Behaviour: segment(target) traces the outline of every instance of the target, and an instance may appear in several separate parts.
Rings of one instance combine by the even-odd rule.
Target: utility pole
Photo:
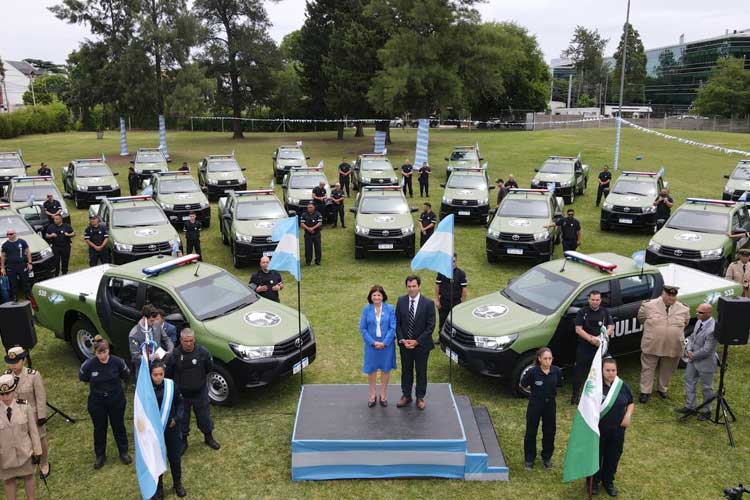
[[[29,77],[30,78],[32,97],[33,107],[37,106],[36,105],[35,97],[34,84],[34,75],[32,72]]]
[[[567,108],[571,108],[571,100],[572,82],[573,76],[571,73],[569,76],[568,92],[567,97]]]
[[[624,85],[626,61],[629,25],[630,0],[627,1],[626,21],[624,27],[624,34],[623,51],[621,59],[620,91],[619,98],[618,115],[616,125],[616,137],[614,159],[614,171],[618,170],[621,135],[622,110],[624,91]]]

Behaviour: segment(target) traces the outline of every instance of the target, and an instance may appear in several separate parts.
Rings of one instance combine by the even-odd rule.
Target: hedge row
[[[68,130],[71,126],[71,119],[69,111],[63,103],[59,102],[55,102],[48,105],[39,105],[35,107],[29,107],[10,113],[4,113],[0,114],[0,138],[4,139],[16,137],[22,135],[57,132]]]

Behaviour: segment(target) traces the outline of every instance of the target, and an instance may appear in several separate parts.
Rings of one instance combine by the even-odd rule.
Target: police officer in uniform
[[[165,401],[165,395],[169,394],[165,380],[165,367],[163,362],[155,361],[149,366],[152,384],[160,413],[164,411],[164,404],[169,404],[169,412],[164,430],[164,438],[167,456],[173,481],[173,488],[177,497],[186,497],[186,492],[182,484],[182,469],[181,458],[183,451],[183,445],[180,426],[184,417],[184,401],[178,389],[173,390],[171,401]],[[156,496],[159,500],[163,498],[163,473],[158,479]]]
[[[432,234],[437,223],[437,215],[432,210],[431,202],[425,202],[423,205],[424,210],[419,218],[420,230],[420,247],[422,247]]]
[[[599,338],[602,326],[606,328],[607,334],[610,338],[615,327],[612,318],[608,310],[601,305],[602,300],[601,293],[595,289],[588,293],[588,305],[578,310],[575,320],[575,330],[577,337],[576,359],[571,400],[572,405],[578,404],[582,385],[589,372],[594,357],[600,342]]]
[[[0,376],[0,478],[3,482],[5,497],[10,500],[16,500],[16,478],[23,478],[26,497],[31,500],[35,499],[35,484],[33,476],[35,467],[39,462],[42,450],[33,408],[26,400],[18,399],[15,391],[17,386],[16,380],[12,374],[5,374]]]
[[[567,217],[560,219],[553,223],[545,226],[549,228],[556,226],[561,227],[561,235],[563,251],[574,250],[581,244],[581,236],[582,234],[580,222],[574,217],[574,209],[567,209]]]
[[[453,254],[453,279],[448,278],[441,273],[438,272],[435,283],[435,303],[438,309],[439,315],[439,331],[441,331],[444,323],[453,307],[465,301],[468,297],[467,280],[466,273],[461,269],[457,267],[457,254]]]
[[[671,208],[674,204],[673,199],[669,195],[667,189],[661,189],[659,196],[655,200],[653,204],[656,208],[657,230],[661,229],[661,228],[669,218],[671,213]]]
[[[54,253],[55,276],[59,276],[60,270],[64,276],[68,271],[71,249],[71,238],[75,236],[75,232],[70,224],[64,223],[60,214],[56,214],[53,219],[53,223],[49,224],[45,231],[45,236],[51,245]]]
[[[409,196],[413,198],[413,186],[412,181],[413,171],[413,167],[407,158],[401,168],[403,183],[403,191],[405,196],[408,188]]]
[[[183,455],[188,446],[188,438],[190,431],[191,408],[194,409],[198,428],[204,435],[204,441],[206,445],[215,450],[219,449],[220,445],[214,438],[212,434],[214,426],[210,411],[207,383],[207,374],[213,370],[213,360],[207,349],[202,346],[196,344],[193,329],[185,328],[180,333],[180,344],[167,360],[167,377],[174,380],[184,400],[184,417],[181,423],[183,446]]]
[[[136,195],[138,190],[139,184],[139,179],[137,174],[132,166],[128,169],[128,182],[130,194],[132,196]]]
[[[331,196],[332,205],[331,207],[333,219],[333,228],[337,227],[338,220],[340,217],[342,228],[345,228],[345,222],[344,192],[341,188],[340,183],[336,183],[332,191]]]
[[[42,204],[44,212],[49,220],[53,220],[53,216],[58,214],[62,215],[62,206],[60,202],[54,198],[53,193],[48,193],[46,199]]]
[[[750,264],[749,260],[750,254],[750,249],[741,249],[737,252],[739,259],[728,266],[725,278],[741,284],[743,290],[742,295],[744,297],[748,297],[750,282]]]
[[[37,425],[42,449],[40,468],[40,478],[45,479],[50,475],[50,465],[48,461],[48,442],[46,438],[47,405],[46,394],[42,377],[37,370],[24,367],[24,361],[28,356],[28,352],[21,347],[11,347],[5,357],[5,361],[9,368],[4,372],[14,376],[17,384],[16,393],[19,399],[25,400],[34,410],[34,421]]]
[[[109,248],[107,248],[108,240],[108,230],[105,224],[101,223],[98,216],[94,215],[90,217],[90,223],[84,233],[84,240],[88,246],[89,262],[90,267],[96,266],[98,263],[105,264],[110,262]]]
[[[517,189],[520,187],[519,186],[513,175],[514,174],[509,174],[507,182],[505,183],[505,187],[509,189]]]
[[[351,165],[347,162],[346,158],[342,158],[342,163],[338,166],[339,176],[339,182],[342,188],[342,189],[346,191],[346,196],[349,197],[350,195],[350,187]]]
[[[608,192],[610,188],[610,184],[612,176],[611,172],[609,172],[609,166],[605,164],[603,168],[603,171],[599,173],[598,178],[598,184],[596,202],[596,207],[599,207],[601,199],[605,192]]]
[[[249,284],[255,291],[259,295],[265,298],[280,303],[279,292],[284,286],[281,275],[278,271],[268,269],[271,259],[267,256],[263,256],[260,260],[260,269],[251,275]]]
[[[313,258],[313,249],[315,253],[315,264],[320,266],[321,258],[321,230],[323,219],[321,213],[317,211],[313,203],[308,203],[306,212],[303,213],[300,219],[302,228],[305,232],[304,237],[305,257],[306,265],[309,266]]]
[[[526,416],[526,431],[524,439],[524,465],[527,470],[532,469],[536,455],[536,441],[539,421],[542,420],[542,451],[541,455],[544,466],[548,470],[552,468],[551,458],[554,450],[554,443],[556,431],[556,399],[557,389],[562,386],[562,373],[559,367],[552,365],[553,358],[551,350],[547,347],[541,347],[536,353],[534,366],[524,374],[520,382],[521,387],[529,387],[530,393]]]
[[[7,239],[0,247],[0,274],[8,276],[12,295],[15,299],[19,290],[23,292],[24,296],[27,296],[30,290],[29,283],[29,273],[33,268],[31,254],[28,244],[25,240],[18,238],[14,229],[6,229],[6,235]]]
[[[40,176],[52,176],[52,172],[51,170],[45,162],[41,162],[40,165],[39,169],[37,171],[37,175]]]
[[[189,172],[190,170],[190,168],[187,162],[183,162],[181,166],[179,167],[178,171],[185,171]]]
[[[429,178],[431,174],[431,168],[427,162],[425,161],[419,169],[418,172],[418,179],[420,190],[420,197],[429,196]]]
[[[95,469],[101,468],[106,460],[107,428],[109,420],[118,449],[121,462],[127,465],[133,462],[128,452],[128,442],[124,419],[126,400],[121,383],[127,382],[130,376],[130,370],[123,359],[110,354],[110,347],[108,341],[97,335],[94,340],[94,357],[87,360],[81,365],[79,373],[79,380],[90,384],[90,393],[88,399],[88,410],[93,422],[94,431]]]
[[[497,190],[496,206],[499,207],[508,192],[508,189],[505,184],[502,178],[498,178],[495,182]]]
[[[316,210],[325,218],[329,215],[326,210],[326,205],[327,193],[324,181],[320,181],[319,186],[312,189],[313,201]]]
[[[199,255],[199,260],[202,260],[201,251],[200,234],[202,230],[202,222],[197,220],[196,212],[190,212],[189,216],[189,220],[184,223],[183,227],[186,237],[186,254],[195,253]]]

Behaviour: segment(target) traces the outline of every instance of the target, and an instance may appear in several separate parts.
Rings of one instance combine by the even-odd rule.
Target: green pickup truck
[[[740,160],[731,175],[725,173],[724,177],[727,181],[722,196],[722,200],[737,200],[746,193],[750,193],[750,160]],[[750,196],[749,194],[745,196]]]
[[[12,151],[8,152],[0,152],[0,188],[7,186],[10,182],[12,178],[25,176],[30,165],[25,163],[22,156],[20,148],[17,152]]]
[[[455,307],[440,333],[441,348],[455,362],[483,375],[507,379],[515,395],[527,395],[526,390],[520,386],[521,376],[533,366],[536,349],[547,346],[551,348],[558,366],[567,367],[574,365],[576,351],[575,314],[587,304],[588,293],[595,289],[601,293],[603,305],[609,308],[615,322],[614,334],[608,350],[614,357],[639,352],[643,327],[635,317],[642,301],[659,297],[665,283],[680,287],[678,299],[689,307],[693,319],[697,305],[704,302],[715,304],[720,296],[741,295],[741,286],[735,282],[676,264],[638,267],[632,259],[612,253],[586,254],[568,251],[565,258],[537,265],[507,285],[503,290],[468,301]]]
[[[82,361],[93,356],[92,342],[95,335],[100,334],[109,339],[115,352],[128,358],[128,334],[139,318],[142,306],[151,304],[165,311],[167,320],[180,329],[188,326],[195,331],[197,342],[207,348],[214,358],[214,369],[208,376],[209,395],[213,403],[230,405],[237,399],[239,389],[264,386],[313,362],[316,354],[316,345],[312,328],[305,317],[301,318],[301,347],[297,313],[294,309],[260,297],[231,273],[210,264],[198,262],[197,254],[178,258],[158,256],[119,266],[101,265],[35,284],[32,290],[35,317],[38,324],[54,332],[56,337],[70,342],[77,357]]]
[[[582,164],[580,154],[576,157],[554,156],[550,156],[540,168],[535,170],[536,174],[531,181],[531,189],[537,189],[544,188],[551,189],[554,184],[555,195],[563,197],[566,204],[573,204],[576,195],[584,195],[587,187],[588,179],[590,170],[588,165]]]

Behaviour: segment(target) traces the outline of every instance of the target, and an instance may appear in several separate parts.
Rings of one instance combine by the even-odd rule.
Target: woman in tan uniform
[[[24,362],[29,353],[21,347],[14,347],[8,350],[5,360],[9,367],[5,373],[13,375],[17,380],[16,397],[25,401],[34,408],[37,425],[42,448],[42,453],[40,465],[40,478],[45,479],[49,476],[51,468],[48,459],[48,441],[46,437],[47,406],[46,394],[42,377],[38,371],[24,366]]]
[[[34,500],[35,494],[34,470],[39,461],[42,451],[33,408],[23,400],[16,400],[16,381],[12,374],[2,374],[0,378],[0,478],[3,482],[5,496],[9,500],[16,500],[16,478],[23,478],[26,496],[30,500]]]

